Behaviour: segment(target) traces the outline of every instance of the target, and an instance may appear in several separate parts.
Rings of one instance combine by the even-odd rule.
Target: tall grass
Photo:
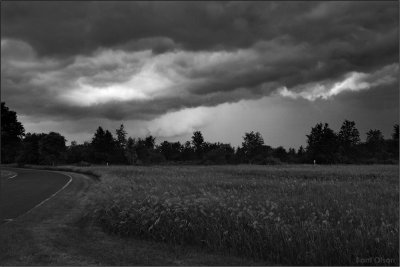
[[[384,264],[399,265],[399,171],[398,166],[282,166],[278,167],[256,166],[158,166],[151,167],[97,167],[83,168],[101,176],[101,182],[97,183],[91,193],[91,215],[105,230],[119,235],[156,240],[177,244],[187,244],[199,246],[214,251],[221,251],[267,261],[277,264],[324,265],[381,265],[376,259],[385,259]]]

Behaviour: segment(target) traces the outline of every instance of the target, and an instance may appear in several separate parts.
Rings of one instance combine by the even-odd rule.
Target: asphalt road
[[[0,223],[4,222],[10,219],[14,219],[21,215],[22,215],[29,211],[53,195],[69,183],[71,178],[60,173],[36,170],[9,168],[2,168],[2,170],[7,170],[17,174],[18,175],[10,179],[6,178],[2,178],[2,183],[0,195]]]

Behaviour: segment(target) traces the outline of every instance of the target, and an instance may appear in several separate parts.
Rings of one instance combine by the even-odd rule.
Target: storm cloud
[[[190,127],[179,126],[177,131],[170,129],[161,121],[163,117],[172,118],[181,111],[261,99],[265,97],[276,97],[314,101],[340,100],[342,95],[378,90],[382,88],[398,88],[399,32],[399,3],[393,2],[188,2],[4,2],[1,11],[1,75],[2,98],[21,115],[33,121],[62,120],[156,121],[151,130],[172,135],[191,130],[194,124],[187,122]],[[201,116],[194,110],[194,117]]]

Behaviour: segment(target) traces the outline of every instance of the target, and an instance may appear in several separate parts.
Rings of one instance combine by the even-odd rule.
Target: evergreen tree
[[[127,133],[124,128],[124,126],[125,125],[121,124],[119,129],[116,129],[117,143],[120,148],[125,149],[127,142],[127,141],[126,137]]]
[[[112,163],[116,162],[115,159],[115,143],[112,135],[108,130],[104,131],[102,127],[98,127],[94,136],[92,139],[91,145],[92,149],[93,157],[93,161],[96,163]]]

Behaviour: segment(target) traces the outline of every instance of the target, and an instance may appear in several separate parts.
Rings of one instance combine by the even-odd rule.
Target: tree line
[[[24,127],[17,119],[16,112],[12,111],[1,102],[1,163],[8,163],[54,165],[61,164],[75,164],[83,166],[93,164],[127,164],[131,165],[152,164],[268,164],[295,163],[340,164],[367,164],[378,163],[389,164],[398,163],[399,153],[399,124],[394,125],[391,138],[385,139],[381,131],[376,129],[369,130],[366,134],[366,141],[361,143],[360,134],[353,121],[345,120],[337,133],[331,129],[327,123],[319,123],[312,127],[310,133],[306,135],[307,141],[306,147],[301,146],[296,150],[292,148],[286,149],[281,146],[274,148],[265,144],[263,138],[259,132],[248,132],[244,134],[241,146],[233,147],[229,144],[217,142],[206,142],[201,131],[195,131],[190,140],[183,143],[164,141],[157,145],[155,137],[149,135],[143,138],[133,138],[128,136],[123,124],[113,134],[109,130],[98,127],[91,140],[79,145],[74,141],[67,147],[65,137],[56,132],[44,133],[25,133]]]

